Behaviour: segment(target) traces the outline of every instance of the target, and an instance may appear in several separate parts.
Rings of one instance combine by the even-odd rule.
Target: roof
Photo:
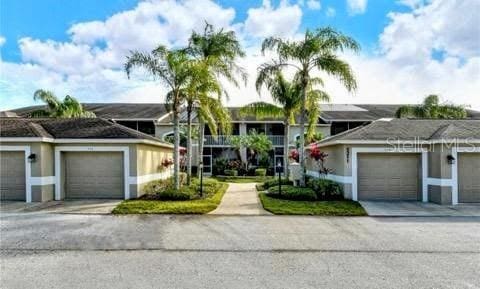
[[[86,110],[94,112],[97,117],[116,120],[156,120],[161,124],[169,124],[173,121],[171,115],[169,115],[164,103],[84,103],[83,105]],[[320,104],[320,117],[324,122],[343,121],[373,121],[382,118],[391,118],[395,117],[395,113],[402,104]],[[228,107],[232,121],[240,122],[243,121],[259,121],[255,116],[240,116],[240,107]],[[8,113],[15,113],[21,117],[28,117],[31,112],[35,110],[40,109],[45,106],[39,105],[12,110]],[[480,112],[467,109],[468,118],[473,119],[480,119]],[[265,118],[260,121],[277,121],[281,122],[282,118]],[[183,110],[180,117],[180,122],[186,122],[186,112]],[[197,121],[194,113],[192,117],[193,122]],[[297,123],[300,121],[299,116],[297,116]]]
[[[144,140],[155,142],[159,144],[171,146],[171,144],[164,142],[159,139],[101,118],[0,118],[0,137],[5,138],[37,138],[60,139],[121,139]]]
[[[458,139],[459,140],[466,140],[471,139],[480,140],[480,120],[443,120],[421,119],[382,119],[373,122],[365,126],[355,128],[317,142],[317,144],[323,146],[342,143],[352,143],[366,141],[434,141]]]
[[[126,119],[157,120],[168,113],[164,103],[82,103],[85,110],[93,112],[98,118],[113,119]],[[28,117],[31,112],[46,107],[43,105],[38,105],[36,106],[31,106],[12,110],[12,112],[22,117]]]

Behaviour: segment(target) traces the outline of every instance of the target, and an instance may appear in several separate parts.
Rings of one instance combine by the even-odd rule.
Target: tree
[[[257,102],[249,104],[241,108],[240,112],[244,115],[248,114],[256,116],[257,120],[269,117],[276,118],[283,118],[284,126],[284,165],[286,174],[288,177],[288,160],[290,125],[295,124],[295,116],[299,114],[301,110],[301,88],[299,84],[290,82],[285,79],[281,72],[277,72],[276,74],[266,78],[261,79],[257,79],[256,88],[259,93],[263,85],[268,89],[275,104],[263,102]],[[320,100],[329,101],[329,96],[323,91],[310,89],[307,94],[307,107],[309,122],[308,129],[310,138],[315,136],[315,130],[318,119],[318,109]]]
[[[261,65],[259,71],[257,82],[261,82],[284,69],[289,68],[294,71],[294,80],[300,84],[301,92],[301,116],[300,125],[301,131],[305,131],[305,122],[307,103],[308,88],[323,84],[321,78],[312,78],[312,73],[316,70],[321,71],[338,79],[345,87],[349,91],[354,91],[357,86],[353,71],[348,63],[338,57],[336,53],[349,49],[355,51],[360,49],[359,44],[353,39],[331,28],[321,28],[313,31],[307,30],[303,39],[298,41],[294,41],[284,40],[280,38],[272,37],[265,39],[262,44],[262,53],[268,50],[276,52],[277,58]],[[301,185],[305,186],[305,155],[304,157],[305,138],[303,132],[300,135],[300,162],[302,169]]]
[[[242,148],[246,148],[248,152],[247,159],[247,165],[246,169],[248,170],[249,164],[251,164],[255,156],[265,157],[272,148],[273,146],[271,140],[263,133],[258,133],[254,130],[252,130],[246,135],[236,136],[232,136],[230,140],[231,145],[238,151]]]
[[[46,108],[34,111],[29,115],[32,117],[46,117],[65,118],[84,117],[91,118],[96,116],[93,112],[87,111],[83,108],[82,104],[78,102],[75,98],[70,96],[71,95],[66,95],[62,102],[51,92],[41,89],[34,92],[34,100],[36,101],[40,100],[46,104]]]
[[[236,76],[240,75],[242,79],[246,82],[246,74],[242,68],[236,64],[236,60],[240,57],[246,56],[237,38],[234,31],[225,31],[222,29],[217,30],[211,25],[206,23],[203,33],[193,32],[189,40],[188,53],[198,60],[204,63],[208,69],[210,73],[216,77],[218,82],[221,77],[237,86],[239,85]],[[214,119],[220,120],[219,124],[225,126],[220,129],[228,130],[227,125],[230,126],[228,111],[223,106],[221,100],[209,100],[209,110],[202,109],[198,111],[199,125],[199,136],[198,155],[201,159],[203,155],[204,128],[210,116],[214,116]],[[209,124],[210,131],[215,134],[218,129],[213,129]],[[225,90],[223,90],[224,94],[228,96]]]
[[[180,189],[179,171],[180,167],[179,144],[180,139],[179,130],[179,115],[181,106],[185,101],[185,90],[192,75],[192,68],[193,64],[185,50],[186,49],[179,49],[169,50],[164,46],[160,45],[150,53],[144,53],[136,51],[131,53],[127,58],[125,65],[125,70],[129,78],[133,67],[142,67],[148,71],[151,75],[157,78],[166,86],[170,89],[166,97],[167,109],[172,112],[174,125],[174,185],[176,189]]]
[[[402,106],[396,111],[396,118],[406,118],[410,117],[417,118],[445,119],[462,119],[467,117],[467,113],[465,107],[451,104],[447,103],[440,103],[438,95],[431,94],[426,97],[421,105],[415,106],[408,105]]]

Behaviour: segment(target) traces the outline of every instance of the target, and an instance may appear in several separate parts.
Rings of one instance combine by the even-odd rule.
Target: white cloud
[[[320,10],[321,8],[321,4],[319,0],[308,0],[307,3],[307,7],[312,10]]]
[[[5,44],[6,40],[6,38],[2,36],[0,36],[0,47],[4,45],[2,44]]]
[[[251,74],[247,87],[238,88],[225,84],[231,98],[228,103],[232,105],[241,105],[260,99],[254,85],[258,65],[268,60],[271,56],[261,56],[259,50],[260,37],[275,35],[286,37],[296,37],[300,25],[302,14],[298,5],[291,5],[284,0],[275,8],[267,1],[259,8],[250,8],[246,23],[234,23],[235,11],[208,0],[201,0],[203,7],[193,0],[178,2],[172,0],[158,1],[142,2],[134,9],[113,15],[104,21],[83,22],[74,25],[67,31],[71,36],[70,42],[22,38],[19,43],[24,63],[13,63],[0,60],[2,71],[0,78],[0,110],[32,104],[32,93],[39,88],[51,89],[61,98],[67,93],[78,97],[81,101],[114,102],[162,102],[166,89],[139,70],[129,81],[122,69],[125,57],[130,49],[149,50],[159,43],[172,46],[184,44],[193,29],[203,28],[205,18],[216,26],[237,31],[247,46],[247,57],[239,62]],[[478,94],[480,90],[480,26],[474,12],[480,9],[478,1],[438,0],[425,5],[421,5],[409,12],[389,14],[390,21],[379,38],[379,51],[377,55],[346,55],[358,77],[359,89],[353,97],[335,80],[326,77],[326,89],[336,103],[419,103],[426,94],[438,93],[446,100],[457,103],[468,104],[480,109]],[[445,52],[441,60],[432,58],[433,49]],[[334,15],[334,8],[328,7],[325,15]],[[263,91],[261,100],[270,101],[268,94]]]
[[[347,5],[348,11],[350,15],[363,14],[366,10],[368,0],[347,0]]]
[[[261,38],[266,37],[273,36],[292,37],[298,30],[301,23],[302,11],[298,5],[290,5],[288,1],[282,0],[277,8],[272,7],[270,0],[264,0],[262,6],[258,8],[251,8],[247,11],[248,15],[244,25],[244,31],[247,35]]]
[[[333,17],[335,17],[336,13],[336,10],[332,7],[328,7],[326,10],[325,15],[330,18]]]

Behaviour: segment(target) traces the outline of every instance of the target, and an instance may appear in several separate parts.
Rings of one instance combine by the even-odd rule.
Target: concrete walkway
[[[258,194],[255,188],[255,183],[244,183],[240,184],[234,183],[229,183],[229,187],[222,200],[219,206],[213,211],[209,214],[218,215],[270,215],[272,214],[264,210],[259,199]]]
[[[453,206],[441,205],[432,203],[412,202],[398,202],[360,201],[361,204],[367,212],[368,216],[387,217],[480,217],[480,204],[461,204]]]

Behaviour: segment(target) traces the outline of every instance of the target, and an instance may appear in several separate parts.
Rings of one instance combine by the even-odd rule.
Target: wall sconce
[[[36,160],[36,155],[35,153],[31,153],[28,157],[28,161],[31,163],[34,163]]]
[[[447,160],[448,164],[452,165],[455,164],[455,159],[456,161],[455,157],[454,157],[451,155],[447,155]]]

